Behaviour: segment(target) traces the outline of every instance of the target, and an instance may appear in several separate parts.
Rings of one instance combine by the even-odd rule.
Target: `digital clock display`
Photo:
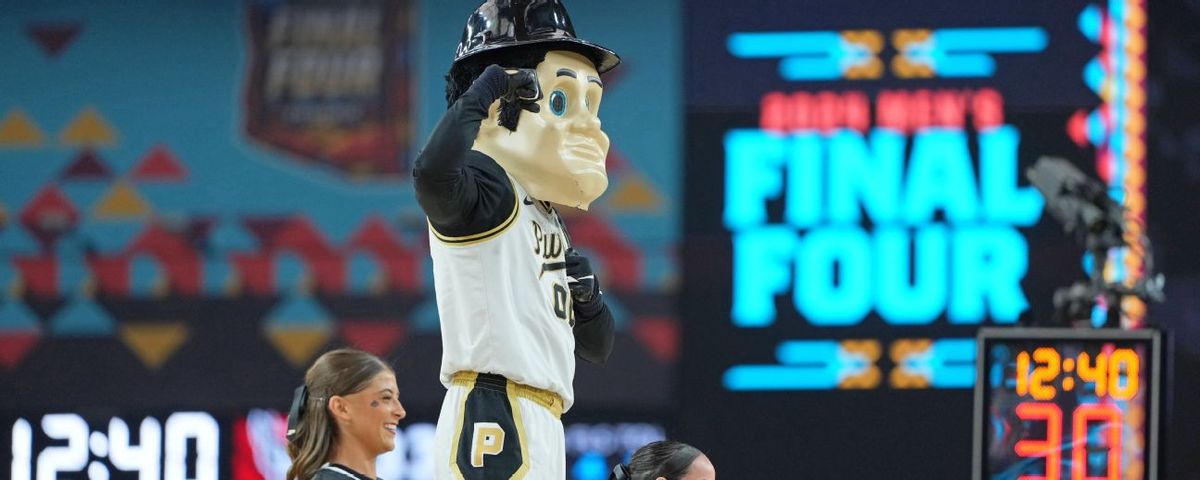
[[[147,412],[136,409],[117,410],[90,408],[75,412],[0,412],[0,480],[46,480],[69,479],[111,480],[281,480],[292,463],[287,453],[285,412],[257,409],[218,412],[206,411]],[[608,477],[612,464],[626,460],[636,449],[649,442],[666,438],[663,425],[643,420],[619,421],[620,416],[600,415],[581,422],[579,417],[564,424],[566,463],[570,480],[602,480]],[[434,478],[434,418],[407,418],[397,430],[395,448],[376,459],[377,476],[391,480],[426,480]]]
[[[19,417],[11,423],[11,467],[9,471],[11,480],[45,480],[61,478],[88,478],[93,480],[126,479],[151,480],[218,480],[220,471],[221,433],[218,421],[207,412],[176,412],[158,416],[108,417],[63,413]]]
[[[1081,330],[1071,329],[981,329],[978,339],[975,436],[975,480],[1127,480],[1155,478],[1156,461],[1159,337],[1156,331]]]

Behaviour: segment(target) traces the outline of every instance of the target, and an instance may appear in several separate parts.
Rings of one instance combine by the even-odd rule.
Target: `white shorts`
[[[561,480],[566,478],[564,433],[561,421],[562,401],[557,395],[508,381],[497,375],[461,372],[456,375],[444,399],[435,433],[434,471],[436,480],[487,480],[500,479]]]

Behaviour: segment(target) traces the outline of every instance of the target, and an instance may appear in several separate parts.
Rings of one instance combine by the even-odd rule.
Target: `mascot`
[[[560,0],[489,0],[480,5],[468,20],[447,79],[447,109],[417,159],[413,174],[417,198],[427,217],[443,348],[440,379],[447,389],[436,429],[435,477],[439,479],[489,479],[512,478],[560,480],[566,477],[564,435],[560,416],[572,406],[575,356],[592,363],[604,364],[613,347],[613,319],[587,259],[576,252],[556,208],[563,206],[585,210],[607,187],[605,163],[609,142],[598,117],[604,86],[601,76],[621,61],[612,51],[578,38]]]

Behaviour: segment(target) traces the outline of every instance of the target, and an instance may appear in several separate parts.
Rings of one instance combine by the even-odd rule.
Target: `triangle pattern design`
[[[21,332],[0,332],[0,365],[9,370],[13,370],[22,363],[27,356],[39,342],[40,337],[40,333],[36,331],[23,331]]]
[[[187,177],[188,171],[172,152],[165,145],[157,145],[148,153],[144,156],[134,168],[131,175],[135,181],[184,181]]]
[[[75,158],[72,162],[61,174],[59,178],[63,180],[107,180],[112,178],[112,174],[109,168],[93,149],[83,149]]]
[[[327,343],[333,333],[333,324],[328,312],[310,297],[305,295],[291,295],[267,315],[264,331],[268,340],[293,367],[302,368],[310,361],[318,350]]]
[[[349,345],[379,356],[385,356],[393,351],[395,347],[404,342],[406,334],[405,326],[399,319],[381,320],[343,320],[339,322],[340,335]]]
[[[657,358],[664,362],[672,363],[678,358],[679,344],[679,325],[674,319],[662,317],[643,317],[632,323],[631,329],[635,338]]]
[[[101,115],[99,111],[90,106],[83,109],[67,126],[59,135],[60,142],[67,145],[76,146],[111,146],[116,144],[118,134]]]
[[[0,147],[37,147],[42,145],[44,141],[44,136],[41,130],[21,108],[14,108],[0,122]]]
[[[63,192],[53,183],[40,190],[21,212],[21,223],[36,237],[41,241],[45,242],[58,236],[74,227],[79,219],[79,213],[75,206]]]
[[[652,212],[661,209],[663,202],[661,195],[648,183],[638,175],[632,175],[619,186],[610,201],[613,208],[619,210],[641,212]]]
[[[53,59],[57,57],[71,45],[81,32],[83,27],[82,23],[76,22],[68,22],[64,23],[51,23],[31,24],[26,26],[26,33],[42,50],[46,56]]]
[[[76,297],[66,306],[54,315],[50,322],[50,328],[52,335],[60,337],[108,337],[113,335],[115,322],[110,314],[94,302],[91,298],[83,297]]]
[[[117,182],[102,197],[97,203],[93,205],[92,212],[96,219],[106,220],[146,218],[151,212],[150,206],[138,191],[132,186],[124,182]]]
[[[138,358],[148,369],[159,370],[171,356],[187,341],[189,334],[187,326],[181,322],[160,323],[148,324],[127,323],[120,326],[118,334],[120,339]]]

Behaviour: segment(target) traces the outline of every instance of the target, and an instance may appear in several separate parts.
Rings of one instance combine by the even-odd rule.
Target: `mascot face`
[[[498,124],[499,100],[491,106],[488,117],[482,124],[472,148],[493,158],[534,198],[584,210],[603,193],[608,184],[604,162],[611,142],[601,128],[598,112],[603,92],[603,85],[593,63],[580,54],[564,51],[550,51],[536,69],[543,97],[538,103],[540,110],[537,114],[522,109],[516,131],[510,131]]]

